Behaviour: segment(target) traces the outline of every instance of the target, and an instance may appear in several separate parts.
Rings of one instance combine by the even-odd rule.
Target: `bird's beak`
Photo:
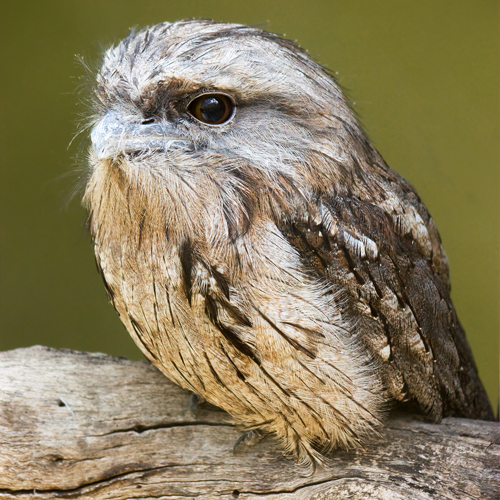
[[[174,129],[170,124],[163,122],[159,123],[146,121],[140,122],[135,116],[128,119],[114,111],[110,111],[93,127],[91,134],[91,141],[99,160],[114,158],[119,155],[123,154],[138,153],[144,153],[166,149],[169,143],[176,139],[173,136]]]

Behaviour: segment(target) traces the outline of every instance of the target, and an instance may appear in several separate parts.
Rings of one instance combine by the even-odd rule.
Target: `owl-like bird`
[[[448,264],[435,223],[412,186],[388,166],[367,139],[334,78],[294,44],[266,31],[241,25],[189,20],[160,24],[133,34],[106,52],[97,80],[89,176],[84,198],[98,263],[108,295],[126,328],[148,359],[175,383],[228,412],[236,423],[250,432],[275,434],[285,454],[305,465],[321,461],[332,448],[357,446],[373,433],[394,403],[405,404],[436,421],[447,415],[490,420],[494,417],[451,300]]]

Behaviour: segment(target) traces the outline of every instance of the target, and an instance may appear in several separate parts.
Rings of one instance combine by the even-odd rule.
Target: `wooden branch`
[[[376,437],[362,450],[333,452],[329,468],[319,468],[313,476],[306,476],[301,468],[283,458],[271,437],[235,456],[231,448],[241,432],[230,425],[226,414],[208,405],[201,405],[196,420],[191,416],[188,407],[189,394],[173,384],[149,364],[103,355],[37,347],[0,353],[0,499],[57,498],[119,499],[252,498],[264,495],[269,499],[346,499],[350,498],[401,499],[498,499],[500,488],[500,431],[497,423],[449,418],[439,425],[424,423],[406,415],[390,419],[380,437]]]

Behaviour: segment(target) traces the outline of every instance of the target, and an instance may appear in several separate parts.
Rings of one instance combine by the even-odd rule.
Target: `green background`
[[[298,41],[312,56],[337,74],[372,140],[389,164],[414,184],[435,219],[449,257],[453,287],[452,296],[474,352],[484,382],[495,407],[498,398],[499,262],[499,31],[498,0],[436,0],[249,1],[52,1],[1,1],[0,14],[1,87],[0,152],[1,251],[0,350],[39,344],[141,358],[140,354],[110,306],[97,273],[77,184],[85,168],[86,137],[81,135],[68,146],[78,129],[79,116],[86,112],[83,100],[86,90],[81,90],[85,72],[74,55],[79,54],[95,68],[103,49],[127,35],[128,29],[192,16],[257,25]]]

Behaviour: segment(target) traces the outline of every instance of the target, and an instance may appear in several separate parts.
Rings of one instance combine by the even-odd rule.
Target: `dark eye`
[[[191,102],[188,108],[189,112],[196,118],[202,122],[207,124],[216,125],[222,124],[228,121],[233,115],[234,109],[234,105],[230,98],[221,94],[206,94],[198,97]]]

